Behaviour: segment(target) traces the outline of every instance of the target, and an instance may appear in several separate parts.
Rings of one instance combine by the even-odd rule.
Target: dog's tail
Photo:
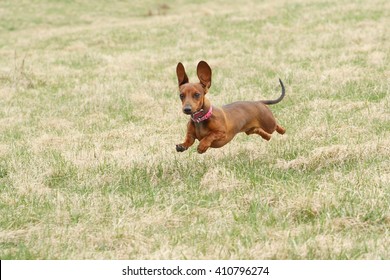
[[[279,80],[282,90],[282,92],[280,97],[274,100],[266,100],[260,101],[263,103],[269,105],[275,104],[281,102],[285,95],[285,88],[283,83],[280,78]]]

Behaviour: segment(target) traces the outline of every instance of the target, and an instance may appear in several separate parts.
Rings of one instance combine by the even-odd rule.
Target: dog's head
[[[190,83],[184,67],[180,61],[178,64],[176,70],[178,80],[179,90],[179,94],[182,104],[182,109],[184,113],[189,115],[193,114],[201,109],[203,105],[205,96],[207,93],[211,85],[211,80],[212,72],[210,66],[204,61],[199,61],[197,68],[197,75],[199,79],[199,83]]]

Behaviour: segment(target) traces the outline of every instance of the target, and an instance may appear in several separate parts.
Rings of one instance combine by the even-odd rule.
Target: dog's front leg
[[[182,152],[186,150],[191,146],[192,146],[195,141],[196,138],[195,133],[195,127],[194,123],[190,120],[188,123],[187,127],[187,131],[184,143],[176,145],[176,151],[178,152]]]
[[[202,154],[207,151],[207,149],[211,146],[214,141],[222,140],[226,138],[226,133],[224,132],[219,131],[215,132],[212,132],[210,133],[205,137],[201,140],[197,148],[198,153]]]

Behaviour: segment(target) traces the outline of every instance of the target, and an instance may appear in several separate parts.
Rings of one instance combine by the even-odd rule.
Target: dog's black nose
[[[189,107],[184,107],[183,110],[184,113],[187,114],[191,114],[191,108]]]

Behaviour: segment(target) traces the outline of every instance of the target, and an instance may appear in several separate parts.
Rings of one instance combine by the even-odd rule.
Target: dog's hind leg
[[[257,134],[259,135],[264,139],[268,141],[270,140],[272,135],[268,133],[261,128],[257,128],[259,127],[255,128],[252,128],[249,130],[245,132],[248,135],[253,134]]]
[[[276,129],[276,131],[280,134],[284,134],[286,130],[286,129],[281,126],[277,124]]]

